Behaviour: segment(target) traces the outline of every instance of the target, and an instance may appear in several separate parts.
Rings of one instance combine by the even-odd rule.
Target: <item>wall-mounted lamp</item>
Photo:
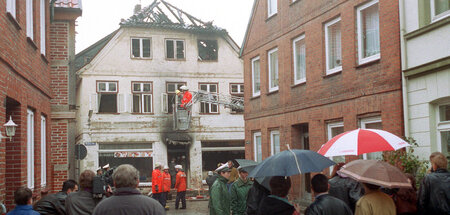
[[[3,137],[0,131],[0,139],[7,138],[8,136],[11,142],[12,140],[12,138],[15,134],[16,127],[19,126],[12,121],[12,117],[10,115],[10,119],[6,124],[5,122],[4,126],[6,130],[6,133],[7,137]]]

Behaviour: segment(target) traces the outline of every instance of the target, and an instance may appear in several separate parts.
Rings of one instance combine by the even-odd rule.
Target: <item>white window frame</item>
[[[109,82],[107,81],[98,81],[97,84],[97,92],[100,93],[110,93],[114,92],[117,93],[118,91],[118,82],[114,81]],[[106,83],[106,89],[105,91],[101,91],[99,87],[100,83]],[[109,85],[110,83],[114,83],[116,86],[116,90],[112,91],[113,90],[109,90]]]
[[[261,162],[263,160],[262,155],[262,139],[261,132],[256,132],[253,134],[254,156],[254,160],[257,162]],[[258,161],[258,148],[256,139],[258,136],[260,140],[259,144],[261,148],[261,159],[262,160]]]
[[[450,10],[448,10],[440,14],[436,15],[435,12],[435,0],[430,0],[431,20],[431,22],[435,22],[443,19],[449,16],[450,16]]]
[[[12,17],[16,18],[16,0],[6,0],[6,10]]]
[[[152,92],[153,94],[152,88],[153,90],[152,82],[132,82],[132,94],[133,92],[132,98],[133,102],[132,100],[133,107],[132,105],[132,110],[134,110],[134,97],[135,95],[139,95],[140,98],[140,102],[139,111],[134,113],[153,113],[153,97]],[[150,96],[150,111],[144,111],[145,100],[145,96]],[[149,84],[150,86],[150,90],[148,91],[144,91],[144,84]],[[134,89],[134,85],[135,85],[138,84],[140,85],[140,89],[139,91],[135,91]]]
[[[165,55],[166,59],[175,60],[181,60],[186,59],[186,50],[185,41],[182,39],[165,39],[165,44],[164,42],[165,48]],[[174,57],[172,58],[168,58],[167,55],[167,41],[173,41],[173,49]],[[183,48],[184,52],[183,54],[183,58],[177,58],[177,42],[179,42],[179,41],[183,42]]]
[[[33,0],[26,0],[26,31],[27,37],[28,37],[32,40],[34,40],[34,35],[33,24],[34,26],[33,17]]]
[[[274,141],[274,135],[278,135],[279,147],[278,151],[277,153],[281,152],[281,145],[280,134],[279,130],[272,130],[270,133],[270,137],[271,151],[271,155],[277,154],[274,152],[276,151]]]
[[[358,7],[357,10],[357,29],[358,49],[358,63],[361,64],[367,63],[373,61],[380,59],[380,53],[367,57],[363,58],[364,54],[363,46],[364,48],[362,36],[363,36],[363,27],[362,18],[361,14],[363,10],[376,4],[378,4],[378,0],[374,0]],[[380,24],[378,22],[378,29]],[[380,37],[379,40],[380,42]]]
[[[46,55],[46,10],[45,12],[46,6],[46,0],[40,0],[40,48],[41,54]]]
[[[135,95],[139,95],[140,102],[139,111],[137,112],[133,112],[136,113],[153,113],[153,101],[152,94],[144,94],[137,93],[133,94],[133,100]],[[150,111],[148,112],[149,111],[144,111],[144,106],[145,96],[150,96]],[[134,109],[134,105],[132,108]]]
[[[230,86],[230,94],[234,95],[238,94],[236,95],[240,95],[244,94],[244,92],[242,88],[244,88],[244,84],[242,83],[231,83]],[[238,86],[237,87],[238,92],[233,92],[232,90],[234,85]]]
[[[278,6],[277,1],[279,0],[267,0],[267,8],[268,16],[267,16],[268,18],[276,14],[277,14],[277,8]],[[275,6],[273,9],[272,6]]]
[[[205,104],[209,105],[209,112],[201,113],[204,114],[211,114],[209,113],[215,114],[219,113],[219,107],[221,107],[217,104],[215,104],[207,102],[200,102],[200,105],[203,105],[203,103],[207,103]],[[210,86],[212,85],[216,85],[216,92],[211,92],[213,93],[217,93],[218,95],[219,85],[218,83],[200,83],[199,86],[200,90],[202,85],[207,85],[207,92],[210,92],[211,94],[210,90]],[[215,105],[217,106],[217,111],[215,112],[212,111],[212,106]],[[201,111],[201,106],[200,109]]]
[[[45,116],[41,116],[41,187],[45,187],[47,179],[46,168],[47,161],[46,160],[46,147],[47,143],[46,132],[46,118]],[[40,0],[42,1],[44,0]]]
[[[377,123],[382,123],[381,117],[380,116],[376,117],[364,118],[360,119],[360,128],[365,129],[366,129],[366,124]],[[366,152],[365,154],[362,155],[364,156],[362,156],[364,160],[367,160],[368,159],[367,154]]]
[[[435,109],[436,114],[436,118],[437,128],[436,126],[437,132],[436,131],[437,137],[437,151],[442,152],[442,153],[446,154],[448,152],[443,152],[441,132],[450,131],[450,120],[446,121],[441,121],[440,118],[440,108],[441,106],[450,105],[450,103],[441,103],[443,104],[436,105],[436,111]]]
[[[259,80],[259,83],[260,87],[258,91],[255,91],[255,86],[256,82],[255,77],[255,66],[254,66],[256,61],[260,62],[259,63],[259,77],[261,77],[261,69],[260,56],[256,57],[251,60],[252,66],[252,93],[253,97],[255,97],[260,96],[261,88],[261,80]]]
[[[277,71],[271,71],[272,62],[271,61],[271,54],[277,52],[277,56],[278,54],[278,48],[275,48],[268,51],[268,74],[269,92],[273,92],[279,90],[279,73],[278,65],[279,67],[278,59],[278,55],[276,59],[276,63],[275,70]],[[278,82],[277,86],[271,87],[272,84],[271,75],[274,72],[276,72],[276,75]]]
[[[328,141],[332,139],[333,138],[332,133],[332,128],[341,127],[345,128],[344,127],[344,122],[342,121],[339,122],[327,123],[327,133]],[[332,156],[328,158],[331,160],[333,160],[333,157],[344,157],[344,161],[345,160],[345,156]],[[333,167],[333,166],[330,166],[330,175]],[[345,130],[344,131],[345,133]]]
[[[148,37],[145,38],[131,37],[130,42],[130,55],[132,59],[151,59],[152,57],[152,38]],[[143,40],[149,40],[150,45],[149,49],[149,57],[143,57],[143,48],[144,50],[143,44]],[[139,40],[139,57],[134,57],[133,54],[133,40],[135,39]]]
[[[27,187],[31,189],[35,188],[34,187],[34,138],[34,112],[30,109],[28,109],[27,112]]]
[[[306,50],[305,53],[305,77],[300,79],[301,78],[297,77],[297,72],[298,71],[296,70],[300,68],[297,68],[296,47],[296,43],[302,40],[305,40],[305,35],[302,35],[293,40],[293,54],[294,72],[294,84],[300,84],[306,82]],[[305,50],[306,48],[306,42],[305,44]]]
[[[325,44],[326,62],[326,74],[328,75],[342,71],[342,58],[341,61],[341,65],[337,67],[333,68],[329,68],[329,60],[330,62],[329,55],[329,51],[328,30],[329,27],[341,21],[341,17],[338,17],[328,22],[324,25],[325,37]],[[341,59],[342,57],[342,30],[341,32]]]

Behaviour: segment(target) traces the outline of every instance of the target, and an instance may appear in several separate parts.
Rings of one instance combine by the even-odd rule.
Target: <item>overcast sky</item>
[[[133,15],[134,6],[141,1],[142,8],[150,5],[153,0],[82,0],[83,15],[77,19],[76,52],[77,53],[83,50],[101,39],[115,30],[119,28],[119,23],[122,18],[126,19]],[[226,29],[240,47],[242,42],[247,26],[252,7],[253,0],[165,0],[168,2],[195,17],[205,22],[212,21],[217,26]]]

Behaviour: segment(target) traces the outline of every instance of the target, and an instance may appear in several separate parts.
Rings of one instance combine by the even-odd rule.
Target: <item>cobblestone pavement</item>
[[[209,214],[208,205],[208,201],[206,200],[195,200],[191,201],[187,201],[186,203],[187,205],[187,209],[179,210],[181,209],[175,210],[175,202],[173,201],[168,201],[167,204],[170,208],[167,212],[167,215],[207,215]],[[181,204],[180,202],[180,206],[181,208]]]

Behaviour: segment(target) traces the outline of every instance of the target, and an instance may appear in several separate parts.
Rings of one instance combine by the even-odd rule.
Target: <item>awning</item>
[[[166,144],[181,145],[187,145],[191,144],[191,137],[186,133],[175,132],[171,133],[166,133],[165,136],[165,140]]]

